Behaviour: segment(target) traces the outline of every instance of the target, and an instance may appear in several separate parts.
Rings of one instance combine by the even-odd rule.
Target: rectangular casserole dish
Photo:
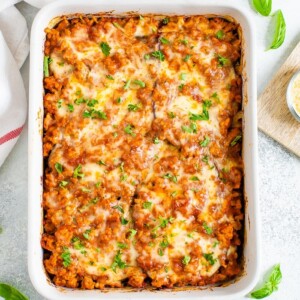
[[[244,275],[233,283],[225,287],[197,288],[191,288],[157,291],[155,296],[167,298],[192,298],[201,296],[212,299],[216,298],[223,299],[228,295],[228,299],[244,295],[252,289],[257,279],[259,260],[259,245],[257,183],[256,167],[257,163],[256,140],[256,100],[254,43],[253,32],[249,19],[244,12],[229,5],[214,5],[206,1],[186,3],[178,0],[171,3],[155,1],[150,3],[140,4],[136,1],[123,2],[115,0],[107,4],[96,1],[91,1],[87,4],[82,1],[74,1],[68,5],[60,2],[56,2],[46,7],[40,11],[35,20],[32,28],[30,90],[29,129],[29,259],[29,271],[31,279],[35,287],[41,294],[50,299],[77,299],[81,298],[94,299],[104,297],[115,299],[124,298],[148,298],[153,297],[153,292],[146,290],[132,294],[136,289],[107,289],[108,293],[104,293],[98,290],[92,291],[73,290],[64,288],[56,288],[48,279],[43,266],[43,252],[40,245],[43,218],[41,206],[43,186],[43,164],[42,145],[43,123],[43,51],[45,36],[44,30],[52,19],[61,15],[76,13],[93,13],[113,11],[118,14],[130,11],[137,11],[141,13],[193,15],[194,14],[210,14],[233,17],[241,25],[243,32],[243,54],[244,60],[243,73],[243,96],[244,124],[243,155],[245,170],[244,184],[245,196],[245,217],[244,266],[245,270]]]

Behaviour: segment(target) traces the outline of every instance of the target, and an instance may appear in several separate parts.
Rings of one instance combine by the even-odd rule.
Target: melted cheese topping
[[[145,287],[147,282],[156,287],[211,284],[230,279],[241,272],[238,251],[243,218],[241,184],[242,177],[241,140],[241,121],[235,117],[241,106],[241,79],[238,68],[241,53],[238,26],[221,18],[148,16],[119,18],[82,16],[71,20],[63,19],[54,29],[46,28],[45,54],[50,58],[49,68],[50,76],[44,78],[45,97],[44,152],[46,163],[44,185],[45,232],[41,243],[48,253],[45,257],[45,266],[56,285],[86,288],[122,287],[125,282],[132,287]]]

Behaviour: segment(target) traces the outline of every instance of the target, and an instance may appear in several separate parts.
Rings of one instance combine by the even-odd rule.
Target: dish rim
[[[36,56],[40,59],[43,55],[43,41],[33,42],[37,36],[41,36],[41,30],[43,33],[45,26],[41,29],[40,25],[47,21],[47,25],[54,18],[60,15],[69,14],[73,13],[65,11],[72,9],[74,14],[79,5],[86,14],[88,9],[92,13],[107,11],[107,9],[101,10],[101,6],[117,6],[122,0],[114,0],[107,4],[98,0],[92,0],[86,3],[82,0],[76,0],[69,4],[62,2],[58,0],[44,7],[37,15],[32,26],[31,36],[30,91],[29,97],[30,101],[29,110],[29,140],[28,147],[29,163],[28,170],[29,182],[28,193],[29,205],[28,212],[29,216],[28,221],[29,230],[28,239],[28,269],[31,280],[37,291],[42,295],[49,297],[49,294],[45,293],[47,288],[51,287],[52,292],[56,291],[55,295],[50,299],[79,299],[83,297],[82,292],[86,295],[90,295],[89,299],[95,299],[104,296],[112,295],[117,300],[117,294],[124,298],[124,295],[132,295],[131,291],[123,291],[126,289],[117,289],[116,293],[111,288],[109,293],[105,293],[100,290],[87,291],[76,289],[75,290],[56,287],[46,279],[46,273],[37,272],[37,265],[34,261],[38,255],[36,247],[36,239],[38,234],[40,240],[42,214],[41,205],[39,205],[40,212],[40,216],[34,215],[33,212],[37,212],[37,204],[33,203],[35,197],[34,186],[37,181],[37,177],[33,174],[36,169],[32,166],[36,165],[36,155],[41,153],[41,149],[34,149],[33,145],[42,147],[41,136],[43,129],[42,125],[43,113],[41,106],[38,110],[37,105],[43,104],[42,95],[37,96],[36,87],[36,80],[41,80],[40,87],[42,86],[42,62],[40,65],[36,63]],[[249,17],[242,7],[239,8],[235,5],[226,3],[226,1],[217,1],[202,0],[200,4],[195,0],[187,2],[183,0],[175,0],[170,3],[165,0],[154,0],[140,4],[138,0],[128,0],[124,6],[136,6],[141,10],[158,5],[158,7],[168,10],[170,15],[174,13],[178,15],[178,11],[181,6],[187,10],[189,6],[199,8],[200,12],[193,13],[207,15],[210,13],[202,13],[200,9],[209,8],[212,12],[215,10],[233,11],[242,17],[247,24],[248,28],[248,38],[250,46],[249,52],[252,54],[251,61],[246,63],[250,68],[242,88],[245,89],[247,101],[243,104],[249,107],[252,116],[250,124],[254,128],[248,128],[251,139],[247,142],[243,141],[243,161],[244,159],[244,147],[249,146],[253,155],[251,163],[252,165],[252,180],[253,190],[252,204],[256,217],[253,216],[249,219],[248,211],[249,202],[245,204],[245,231],[247,228],[247,222],[251,219],[252,225],[249,224],[249,230],[254,227],[255,235],[255,270],[245,288],[227,295],[231,298],[244,295],[252,289],[258,280],[258,272],[260,263],[259,244],[260,240],[258,228],[259,226],[259,221],[257,181],[257,162],[256,103],[256,83],[255,56],[254,51],[255,47],[254,30]],[[164,289],[156,293],[160,293],[165,299],[172,294],[172,300],[174,297],[174,293],[180,297],[195,296],[195,295],[183,295],[183,293],[191,291],[181,291]],[[218,289],[226,289],[226,287],[213,288],[213,290],[206,297],[212,299],[225,299],[226,294],[215,291]],[[153,297],[152,291],[142,290],[143,298]],[[192,291],[198,297],[203,290],[200,286],[197,289]],[[42,171],[43,167],[39,166],[41,176],[39,182],[42,186]],[[44,276],[46,280],[45,279],[41,285],[40,276]],[[37,224],[39,224],[40,232],[37,234]],[[155,15],[163,12],[152,11]],[[249,239],[247,230],[245,237]],[[222,16],[228,15],[227,11]],[[245,127],[242,134],[245,135]],[[249,173],[245,171],[245,177]],[[246,273],[243,278],[249,276]],[[57,12],[54,16],[52,12]],[[250,94],[252,99],[249,101]],[[39,244],[40,252],[42,250]],[[229,286],[235,285],[235,282]],[[242,27],[243,32],[246,30]],[[33,102],[34,98],[37,103]],[[248,219],[246,223],[246,215]],[[139,295],[135,292],[135,296]]]

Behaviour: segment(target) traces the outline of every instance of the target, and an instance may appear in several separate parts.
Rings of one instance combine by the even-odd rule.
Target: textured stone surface
[[[276,300],[283,299],[296,300],[300,299],[299,291],[300,263],[299,257],[300,251],[300,159],[289,153],[274,141],[259,132],[259,201],[261,209],[262,265],[261,272],[262,276],[273,264],[280,262],[283,274],[283,279],[279,290],[267,299]],[[30,282],[27,270],[27,129],[26,127],[16,146],[0,170],[0,226],[4,229],[0,237],[0,281],[10,283],[21,290],[33,300],[42,300],[43,298],[36,293]],[[279,0],[273,0],[273,9],[282,8],[286,17],[288,32],[285,44],[278,50],[265,52],[266,44],[270,39],[267,33],[269,19],[253,14],[254,20],[257,26],[258,85],[258,92],[262,90],[274,72],[288,55],[299,39],[300,22],[296,12],[300,10],[300,2],[296,0],[290,0],[287,4]],[[18,7],[22,13],[26,16],[29,26],[37,10],[22,2]],[[22,68],[22,73],[26,89],[28,89],[29,59]],[[231,0],[238,5],[250,6],[247,0]]]

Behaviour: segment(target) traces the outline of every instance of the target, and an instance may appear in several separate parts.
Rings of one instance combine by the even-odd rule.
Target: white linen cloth
[[[19,69],[24,62],[28,54],[29,50],[28,31],[26,21],[17,9],[13,5],[21,0],[1,0],[0,3],[0,89],[1,93],[0,106],[0,166],[1,166],[15,144],[21,132],[25,122],[27,113],[27,105],[25,89]]]

